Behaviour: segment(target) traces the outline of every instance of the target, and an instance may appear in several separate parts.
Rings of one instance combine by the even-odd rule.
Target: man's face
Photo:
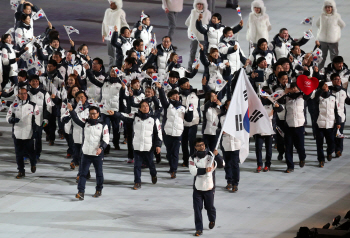
[[[287,30],[283,30],[279,35],[282,39],[286,39],[286,41],[289,37],[288,31]]]
[[[136,47],[136,49],[138,52],[142,52],[144,50],[144,46],[143,42],[140,42],[140,45]]]
[[[333,64],[335,69],[338,71],[342,69],[343,67],[343,62],[338,62],[340,63],[335,63]]]
[[[195,147],[197,151],[205,151],[206,147],[205,148],[205,143],[203,142],[198,142],[200,143],[196,143]]]
[[[268,48],[268,46],[266,42],[263,42],[259,47],[261,50],[266,51]]]
[[[172,100],[179,101],[179,94],[175,94],[171,96],[170,99]]]
[[[185,90],[190,89],[190,83],[188,82],[185,83],[180,86],[180,88]]]
[[[117,9],[117,5],[113,2],[110,2],[110,8],[113,10]]]
[[[89,113],[89,117],[92,119],[97,119],[99,117],[99,113],[95,110],[90,110]]]
[[[282,65],[283,69],[283,71],[288,72],[289,72],[290,68],[290,64],[286,62],[287,63],[285,63]]]
[[[177,84],[176,83],[178,80],[178,78],[174,77],[169,77],[169,83],[173,84]]]
[[[56,70],[56,67],[51,64],[48,64],[47,66],[47,70],[48,72],[52,72],[52,71]]]
[[[23,82],[27,79],[25,77],[17,76],[19,82]]]
[[[27,91],[26,89],[20,89],[18,93],[18,98],[19,96],[20,100],[24,100],[23,101],[27,100],[28,96]]]
[[[140,88],[140,83],[141,82],[137,81],[132,85],[132,89],[137,90],[141,89]]]
[[[62,59],[59,55],[53,55],[52,58],[54,60],[58,63],[60,63]]]
[[[31,16],[27,16],[27,18],[23,21],[26,25],[30,25],[31,18],[29,17]]]
[[[143,19],[142,23],[147,26],[148,26],[150,25],[150,21],[149,17],[144,19]]]
[[[67,61],[70,62],[71,62],[72,58],[72,53],[70,52],[68,52],[66,58]]]
[[[341,78],[339,76],[335,77],[332,81],[332,84],[335,86],[341,86]]]
[[[233,35],[233,31],[229,31],[225,34],[224,35],[225,38],[229,38],[233,37],[234,33]]]
[[[130,30],[129,29],[125,29],[123,34],[121,35],[124,37],[129,38],[131,33],[130,34]]]
[[[147,69],[146,72],[147,75],[151,77],[154,72],[155,74],[155,70],[153,69]]]
[[[23,9],[23,13],[24,13],[28,15],[32,13],[32,9],[30,5],[29,7],[28,5]]]
[[[211,20],[213,24],[217,24],[220,23],[220,22],[217,17],[213,16]]]
[[[99,72],[100,71],[102,66],[99,64],[97,60],[94,60],[92,64],[92,67],[93,71]]]
[[[258,64],[258,67],[262,69],[263,69],[267,68],[267,64],[266,60],[262,60],[264,61],[260,62],[260,64]]]
[[[145,91],[145,97],[148,98],[153,96],[153,90],[149,88],[148,87]]]
[[[283,67],[280,65],[279,64],[276,68],[275,72],[274,70],[276,76],[277,76],[279,72],[283,71]]]
[[[50,46],[54,48],[55,49],[59,48],[59,41],[57,40],[53,40],[51,44],[50,42]]]
[[[32,79],[30,82],[31,87],[36,89],[37,88],[39,87],[39,80],[35,79]]]
[[[149,107],[148,103],[144,102],[141,104],[140,111],[145,114],[149,113]]]
[[[288,76],[287,75],[283,75],[282,77],[278,79],[281,85],[284,86],[288,83]]]
[[[300,47],[301,46],[294,46],[292,50],[292,53],[295,55],[300,55],[301,52]]]
[[[332,6],[325,6],[326,13],[328,14],[332,14],[333,10]]]
[[[170,38],[164,38],[162,42],[163,47],[167,49],[171,46],[171,42]]]
[[[81,93],[76,96],[76,100],[79,102],[80,101],[83,103],[81,104],[85,104],[86,100],[86,98],[84,94],[82,93]]]

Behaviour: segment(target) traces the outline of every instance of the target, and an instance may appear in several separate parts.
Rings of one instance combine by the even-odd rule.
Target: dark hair
[[[72,94],[72,92],[73,88],[77,87],[80,92],[80,86],[76,85],[73,85],[73,86],[69,88],[67,96],[68,99],[70,99],[74,98]]]
[[[18,72],[18,76],[27,78],[27,72],[28,71],[22,70]]]
[[[281,28],[279,32],[280,35],[283,31],[289,31],[285,28]]]
[[[343,63],[344,61],[343,57],[341,56],[335,56],[333,59],[332,63]]]
[[[319,82],[318,89],[321,89],[324,85],[326,82],[323,80]]]
[[[85,46],[88,47],[86,44],[83,44],[79,46],[78,51],[80,52]]]
[[[180,77],[179,72],[177,71],[170,71],[169,76],[169,77],[173,77],[179,79]]]
[[[275,64],[274,63],[272,67],[273,71],[276,71],[277,70],[277,66],[280,66],[278,65],[282,66],[282,64],[281,63],[277,61]]]
[[[29,79],[30,81],[34,80],[38,80],[39,82],[39,76],[34,74],[35,75],[31,75]]]
[[[129,28],[125,26],[120,29],[120,33],[121,35],[124,34],[125,30],[129,30]]]
[[[103,60],[100,58],[97,57],[92,60],[95,61],[95,59],[98,63],[99,64],[102,66],[103,66]]]
[[[131,80],[131,86],[138,82],[140,82],[138,78],[134,78],[136,79]]]
[[[229,100],[227,99],[224,104],[222,108],[224,111],[227,111],[226,106],[227,108],[228,103],[232,100]]]
[[[50,40],[49,42],[50,42],[51,44],[53,39],[58,40],[59,40],[58,36],[59,38],[59,32],[57,30],[53,29],[49,32],[48,36]]]
[[[148,107],[149,106],[149,102],[145,99],[142,99],[140,103],[139,104],[139,108],[141,108],[141,106],[143,103],[147,103]]]
[[[57,62],[55,60],[51,59],[48,61],[48,64],[50,64],[54,66],[55,67],[57,67]]]
[[[167,95],[168,98],[172,97],[174,95],[179,94],[179,92],[177,90],[173,89],[174,90],[170,90]]]
[[[333,73],[330,77],[330,78],[332,81],[336,78],[334,77],[339,77],[341,76],[337,73]]]
[[[132,55],[131,57],[132,53],[136,53],[136,51],[132,49],[127,51],[126,50],[126,54],[128,58],[132,57]]]
[[[196,146],[198,143],[203,143],[201,142],[205,143],[203,139],[204,138],[198,137],[200,138],[196,138],[195,141],[194,145]]]
[[[171,42],[172,40],[170,36],[163,36],[162,38],[162,42],[165,38],[169,38]]]
[[[52,55],[56,55],[60,57],[61,59],[62,57],[62,53],[59,51],[54,51]]]
[[[56,41],[60,42],[59,38],[50,38],[50,44],[54,42],[52,41],[58,40]]]
[[[9,35],[10,36],[12,37],[11,34],[5,34],[1,36],[1,42],[5,44],[5,39],[7,39]]]
[[[89,108],[89,112],[93,110],[96,110],[99,114],[100,112],[100,111],[99,107],[95,106],[90,106]]]
[[[257,43],[257,46],[259,50],[261,45],[262,44],[266,42],[267,44],[267,40],[264,38],[260,38]]]
[[[155,66],[151,65],[147,67],[147,71],[149,69],[153,69],[155,72],[156,70]],[[170,77],[170,76],[169,75],[169,77]]]
[[[76,55],[78,53],[74,50],[69,50],[68,52],[73,54]]]
[[[269,86],[264,86],[263,85],[262,90],[269,94],[272,94],[272,91]]]
[[[85,94],[83,95],[87,98],[85,99],[88,99],[88,97],[85,92],[86,91],[80,90],[75,94],[75,98],[76,97],[81,94]]]
[[[300,44],[297,42],[292,42],[291,47],[292,45],[291,50],[295,49],[294,48],[294,47],[299,46],[300,48]]]
[[[25,3],[24,5],[23,3],[23,10],[26,9],[26,8],[28,5],[31,9],[31,5],[29,3]]]
[[[144,20],[151,17],[149,16],[151,15],[147,14],[147,18],[146,16],[141,22],[142,24],[143,20]]]
[[[221,22],[222,18],[221,14],[217,13],[214,13],[212,16],[212,18],[215,17]]]
[[[213,57],[211,55],[212,53],[219,52],[217,48],[210,48],[210,51],[208,57],[209,62],[210,62],[214,61]]]
[[[132,66],[136,64],[136,59],[132,57],[129,57],[125,59],[124,62],[132,65]]]
[[[27,18],[27,17],[31,18],[31,16],[26,14],[22,14],[21,17],[21,21],[25,21]]]
[[[207,103],[209,100],[210,102],[211,96],[212,93],[216,94],[217,93],[213,90],[210,91],[205,94],[205,99],[204,103]]]
[[[141,43],[142,42],[144,41],[141,39],[137,39],[133,42],[133,46],[134,48],[139,46]]]
[[[279,79],[286,75],[287,77],[288,75],[288,73],[284,71],[280,71],[282,72],[279,72],[277,78],[278,76],[278,80]]]
[[[294,88],[298,86],[297,85],[296,82],[292,82],[290,85],[290,88]]]
[[[234,32],[232,31],[234,30],[230,27],[225,27],[223,31],[224,36],[225,35],[230,31]]]
[[[266,58],[264,57],[259,57],[256,62],[258,66],[261,62],[266,61]]]

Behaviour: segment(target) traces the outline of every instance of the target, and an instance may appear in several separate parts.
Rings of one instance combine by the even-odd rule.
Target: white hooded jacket
[[[269,16],[266,13],[266,7],[264,6],[264,2],[261,0],[254,0],[251,5],[251,10],[252,12],[250,13],[248,22],[247,27],[247,33],[246,37],[247,41],[251,40],[255,45],[260,38],[265,38],[268,42],[269,40],[269,35],[268,33],[271,29],[271,24],[269,20]],[[255,13],[254,7],[260,8],[261,12],[258,14]]]
[[[130,26],[127,23],[125,13],[123,9],[122,10],[123,5],[122,0],[109,0],[117,5],[117,9],[113,10],[110,8],[108,8],[105,12],[105,13],[102,25],[102,36],[107,36],[109,31],[109,26],[117,26],[118,30],[125,26],[128,27]]]
[[[197,37],[199,41],[204,41],[204,37],[196,28],[196,22],[200,14],[204,15],[203,16],[202,23],[203,25],[207,25],[211,19],[211,13],[208,9],[208,5],[206,0],[194,0],[193,7],[194,9],[191,10],[191,13],[187,19],[185,23],[185,24],[188,28],[187,32],[188,34],[189,39],[192,33],[193,34]],[[201,11],[197,9],[197,5],[198,3],[202,3],[203,5],[203,10],[201,10]]]
[[[322,13],[319,19],[317,20],[316,25],[318,27],[317,38],[320,42],[321,41],[329,43],[338,43],[341,37],[341,29],[345,27],[345,22],[341,19],[341,15],[337,13],[337,11],[336,4],[334,0],[325,0],[322,10]],[[332,6],[333,10],[332,14],[327,14],[325,8],[327,6]]]

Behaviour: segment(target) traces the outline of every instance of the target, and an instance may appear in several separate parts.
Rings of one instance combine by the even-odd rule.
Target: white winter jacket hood
[[[249,42],[250,39],[253,43],[257,43],[257,41],[261,38],[265,38],[268,42],[269,36],[268,32],[271,30],[271,25],[269,20],[269,16],[266,13],[266,7],[264,6],[264,2],[261,0],[254,0],[251,5],[251,13],[249,14],[249,18],[247,26],[247,33],[246,38]],[[260,8],[262,11],[258,14],[255,12],[254,7]]]
[[[188,36],[190,39],[191,33],[194,33],[198,39],[198,40],[203,41],[204,41],[204,35],[197,31],[196,26],[196,22],[199,16],[199,14],[202,14],[203,15],[202,24],[205,25],[209,23],[211,19],[211,13],[208,9],[208,5],[206,0],[194,0],[193,4],[193,8],[191,11],[191,13],[187,19],[185,23],[185,24],[188,28]],[[199,10],[197,9],[197,5],[198,3],[202,3],[203,5],[203,10]]]
[[[266,13],[266,7],[264,6],[264,2],[261,0],[254,0],[251,5],[251,10],[253,14],[258,15],[265,15]],[[256,7],[261,9],[261,10],[260,14],[256,14],[254,8]]]

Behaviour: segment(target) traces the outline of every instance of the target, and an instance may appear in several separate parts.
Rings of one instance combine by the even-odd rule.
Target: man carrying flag
[[[39,9],[39,8],[28,1],[22,0],[21,0],[17,9],[17,11],[15,14],[16,26],[21,19],[22,15],[29,15],[30,17],[30,24],[31,28],[29,30],[31,35],[35,34],[34,33],[33,27],[33,15],[40,10]]]

